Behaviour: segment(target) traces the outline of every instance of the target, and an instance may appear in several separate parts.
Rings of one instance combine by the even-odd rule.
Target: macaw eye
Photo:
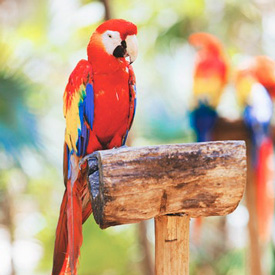
[[[107,35],[109,36],[107,37],[112,38],[112,35],[110,34]]]

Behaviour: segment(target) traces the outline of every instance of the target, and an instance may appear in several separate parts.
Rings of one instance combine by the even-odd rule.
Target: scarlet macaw
[[[189,43],[198,49],[195,64],[193,84],[193,92],[194,108],[191,114],[192,125],[196,133],[197,141],[202,142],[210,141],[213,128],[216,122],[217,116],[216,108],[220,100],[221,95],[228,80],[228,76],[229,68],[227,58],[221,43],[216,37],[208,33],[201,32],[190,35],[189,39]],[[202,218],[196,218],[195,221],[194,234],[194,238],[197,243],[199,240],[202,222]]]
[[[251,134],[252,146],[252,164],[255,171],[256,197],[256,203],[258,223],[258,231],[261,242],[265,242],[269,240],[271,235],[272,224],[274,208],[274,194],[273,187],[274,173],[273,150],[273,146],[270,127],[273,109],[272,102],[270,95],[274,95],[275,79],[275,63],[267,57],[263,56],[257,56],[250,63],[243,68],[237,71],[235,84],[237,92],[237,97],[240,104],[243,108],[244,121],[248,128]]]
[[[92,212],[87,183],[85,173],[79,167],[86,155],[90,154],[96,150],[109,149],[123,145],[126,139],[134,117],[136,101],[135,78],[133,70],[130,64],[136,59],[138,50],[136,37],[137,28],[133,23],[120,19],[113,19],[105,22],[99,26],[91,36],[87,49],[88,60],[81,60],[71,74],[63,96],[64,106],[63,110],[66,121],[64,152],[64,181],[66,187],[60,210],[60,215],[56,231],[53,268],[52,274],[76,274],[78,259],[82,242],[82,225]],[[130,60],[128,63],[127,56]]]
[[[217,116],[216,108],[220,100],[221,95],[228,79],[229,68],[227,58],[221,43],[215,36],[207,33],[194,33],[189,38],[189,43],[198,49],[195,66],[194,73],[193,91],[194,103],[195,106],[192,114],[193,124],[197,137],[197,141],[202,142],[211,140],[211,132],[215,124]]]
[[[273,188],[274,172],[273,149],[273,145],[270,128],[273,109],[272,101],[267,89],[273,90],[275,82],[275,64],[270,60],[266,57],[256,57],[245,67],[237,71],[235,82],[238,100],[243,109],[243,113],[244,121],[251,134],[252,148],[252,163],[255,173],[256,203],[258,227],[258,231],[259,237],[262,242],[266,242],[270,239],[271,235],[274,206],[274,192]]]

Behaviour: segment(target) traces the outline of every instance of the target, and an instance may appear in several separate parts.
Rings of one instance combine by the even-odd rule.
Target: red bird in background
[[[200,32],[190,35],[189,39],[189,43],[193,46],[198,49],[196,56],[193,80],[193,110],[191,114],[191,123],[195,131],[197,140],[199,142],[205,142],[211,140],[212,131],[217,119],[217,115],[216,108],[218,105],[225,86],[228,82],[229,68],[228,60],[222,43],[212,34]],[[194,232],[195,240],[198,241],[200,235],[202,218],[197,218],[195,221],[195,227]]]
[[[275,61],[270,58],[266,56],[257,56],[253,59],[252,64],[252,70],[259,83],[260,83],[266,88],[272,99],[274,99],[275,97]]]
[[[193,86],[194,124],[196,131],[198,141],[207,141],[211,139],[210,134],[215,122],[217,114],[216,112],[216,108],[219,103],[224,88],[228,81],[229,71],[229,62],[222,44],[214,35],[207,33],[194,33],[189,38],[189,43],[193,46],[198,49],[195,62]]]
[[[275,80],[275,63],[267,57],[263,56],[258,56],[243,68],[237,71],[235,83],[237,92],[237,97],[243,112],[244,121],[251,134],[252,148],[252,163],[255,174],[256,203],[258,226],[258,232],[260,240],[265,243],[270,240],[272,229],[272,225],[274,209],[274,191],[273,187],[274,175],[273,144],[271,133],[271,122],[273,110],[273,106],[271,96],[274,96]]]
[[[133,23],[120,19],[113,19],[105,22],[97,28],[92,35],[87,48],[88,60],[81,60],[71,74],[64,93],[64,115],[66,119],[66,125],[64,151],[64,181],[66,187],[60,210],[60,215],[56,231],[53,267],[52,274],[76,274],[78,259],[82,242],[82,225],[90,215],[92,211],[86,177],[84,172],[78,167],[85,161],[85,156],[97,150],[108,149],[123,146],[134,117],[136,101],[135,78],[132,68],[130,64],[136,59],[138,50],[136,37],[137,28]]]

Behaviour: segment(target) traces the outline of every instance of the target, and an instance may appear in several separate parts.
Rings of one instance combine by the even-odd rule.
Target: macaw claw
[[[83,166],[86,162],[88,160],[89,162],[89,159],[95,158],[95,153],[94,153],[87,155],[80,160],[78,164],[79,166],[79,170],[82,170]]]

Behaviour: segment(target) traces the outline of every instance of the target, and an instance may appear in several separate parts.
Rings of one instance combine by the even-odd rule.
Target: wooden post
[[[190,217],[227,215],[236,208],[243,195],[246,179],[246,150],[244,141],[226,141],[222,142],[215,142],[153,146],[137,148],[123,148],[101,151],[92,154],[88,160],[88,177],[94,218],[101,228],[122,224],[135,223],[155,217],[156,245],[156,275],[177,274],[188,274],[189,250],[189,221]]]
[[[166,215],[164,216],[159,216],[155,218],[155,274],[158,275],[174,274],[175,275],[189,275],[189,226],[190,218],[186,215]]]

